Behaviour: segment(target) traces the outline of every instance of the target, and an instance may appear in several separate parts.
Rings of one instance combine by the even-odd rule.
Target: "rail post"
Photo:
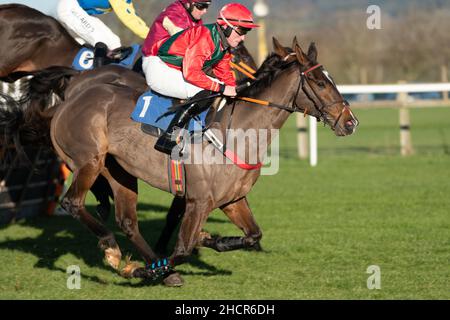
[[[408,102],[408,92],[399,92],[397,97],[397,101],[398,101],[400,105],[399,112],[400,136],[401,156],[407,156],[412,155],[414,152],[412,144],[412,140],[411,136],[410,127],[411,127],[409,110],[407,106]],[[399,81],[399,83],[405,83],[405,81]]]
[[[441,65],[441,81],[445,83],[448,82],[448,69],[446,65]],[[443,91],[442,93],[442,97],[444,101],[448,101],[449,100],[449,96],[448,91]]]
[[[307,118],[302,114],[298,113],[296,114],[297,134],[297,145],[298,155],[300,159],[307,159],[309,155],[308,148],[308,137]]]

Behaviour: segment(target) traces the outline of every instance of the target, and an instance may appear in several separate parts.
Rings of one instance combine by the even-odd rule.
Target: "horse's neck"
[[[70,53],[71,61],[70,60],[71,64],[73,60],[80,50],[81,50],[82,46],[81,44],[76,41],[74,37],[67,32],[64,36],[65,37],[68,44],[68,49]]]
[[[70,66],[78,53],[82,47],[77,41],[71,33],[60,22],[55,19],[58,24],[59,34],[59,39],[56,45],[58,46],[57,50],[64,53],[65,65]]]
[[[259,138],[265,136],[267,143],[264,149],[260,144],[258,151],[260,155],[264,153],[270,145],[274,137],[285,123],[291,113],[277,108],[241,101],[235,104],[233,115],[234,116],[230,117],[233,108],[233,104],[228,105],[225,111],[221,122],[223,132],[227,132],[228,126],[233,130],[241,130],[241,132],[248,132],[255,129],[254,133],[258,138],[258,144],[260,143]],[[252,98],[271,102],[280,105],[290,107],[291,103],[296,91],[298,84],[295,80],[297,72],[281,74],[274,80],[270,86]],[[253,149],[256,147],[248,144],[248,149]]]
[[[230,128],[237,129],[266,129],[268,130],[273,129],[278,130],[283,126],[290,114],[290,113],[284,110],[274,107],[241,101],[236,104],[233,117],[233,122]],[[287,73],[280,75],[274,80],[270,86],[255,96],[249,97],[254,99],[266,101],[283,106],[290,107],[293,98],[298,84],[296,82],[295,72],[287,74]]]

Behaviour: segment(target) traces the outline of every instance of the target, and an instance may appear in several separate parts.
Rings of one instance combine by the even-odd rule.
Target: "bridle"
[[[319,113],[318,121],[322,120],[326,124],[326,113],[323,111],[326,109],[337,104],[342,104],[343,107],[339,115],[332,125],[332,129],[334,130],[337,124],[341,118],[344,112],[348,111],[349,105],[348,101],[344,99],[328,102],[330,103],[324,103],[320,97],[308,81],[308,73],[318,68],[324,67],[320,64],[317,64],[302,72],[301,73],[301,77],[300,81],[302,90],[308,98],[308,99],[312,101],[316,109]],[[293,105],[297,105],[296,101],[296,97],[294,99]],[[307,84],[310,90],[309,93],[305,84]],[[313,97],[310,92],[315,96]],[[298,91],[296,95],[298,97]]]
[[[332,125],[333,131],[345,111],[348,111],[349,103],[344,99],[328,103],[324,103],[320,97],[311,85],[309,81],[313,81],[308,78],[308,74],[314,70],[322,67],[322,64],[317,64],[303,71],[300,71],[300,79],[295,94],[290,102],[287,106],[277,104],[265,101],[241,97],[237,98],[245,101],[278,108],[287,111],[291,113],[296,112],[304,113],[304,115],[308,114],[308,108],[302,108],[297,103],[297,99],[301,89],[304,92],[307,98],[313,103],[316,110],[319,114],[316,118],[319,121],[327,122],[327,116],[325,109],[337,104],[341,104],[344,106],[339,115]],[[297,55],[294,51],[285,56],[282,60],[286,62],[291,56]],[[287,63],[285,66],[287,68],[299,61],[295,60]]]

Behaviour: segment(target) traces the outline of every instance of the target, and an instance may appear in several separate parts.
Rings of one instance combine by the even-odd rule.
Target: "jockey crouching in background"
[[[152,25],[144,43],[143,50],[144,55],[150,55],[150,50],[156,42],[169,37],[185,29],[203,24],[201,19],[204,14],[207,13],[208,8],[211,3],[211,0],[177,0],[164,9],[156,19]]]
[[[181,99],[207,97],[213,92],[221,92],[226,96],[236,96],[236,82],[230,67],[231,54],[229,50],[239,45],[245,38],[245,34],[253,28],[258,27],[253,21],[252,13],[244,6],[238,3],[232,3],[225,6],[220,10],[216,24],[202,25],[193,27],[178,33],[171,37],[157,42],[150,48],[144,48],[144,52],[150,53],[143,58],[143,69],[148,83],[151,89],[163,95]],[[172,138],[172,134],[176,128],[184,128],[191,118],[209,108],[211,101],[207,100],[192,104],[178,111],[169,126],[166,133],[159,138],[155,146],[157,150],[170,154],[176,143]],[[216,79],[207,76],[203,69],[211,66]]]
[[[108,49],[113,50],[121,47],[121,42],[119,37],[115,34],[99,19],[91,15],[103,14],[114,11],[123,24],[138,36],[143,39],[145,39],[149,31],[148,27],[142,19],[136,15],[132,0],[60,0],[57,9],[57,17],[65,26],[68,30],[89,44],[95,47],[94,67],[102,66],[108,53]]]

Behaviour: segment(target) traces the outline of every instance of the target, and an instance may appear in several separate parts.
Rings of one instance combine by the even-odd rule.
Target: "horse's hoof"
[[[184,281],[179,273],[175,272],[173,273],[172,273],[163,279],[163,282],[166,286],[171,287],[179,287],[183,286],[184,282]]]
[[[105,250],[105,258],[109,265],[112,266],[116,271],[117,269],[118,271],[121,260],[121,256],[122,258],[121,252],[119,248],[109,248]]]
[[[127,261],[127,263],[120,273],[121,276],[125,278],[132,278],[135,276],[134,273],[137,269],[142,268],[138,262]]]
[[[206,231],[201,230],[203,231],[200,232],[199,239],[199,244],[201,245],[204,240],[208,239],[208,240],[212,239],[212,237],[210,233]]]
[[[264,251],[259,241],[257,242],[251,247],[250,246],[250,250],[258,252],[260,252]]]

